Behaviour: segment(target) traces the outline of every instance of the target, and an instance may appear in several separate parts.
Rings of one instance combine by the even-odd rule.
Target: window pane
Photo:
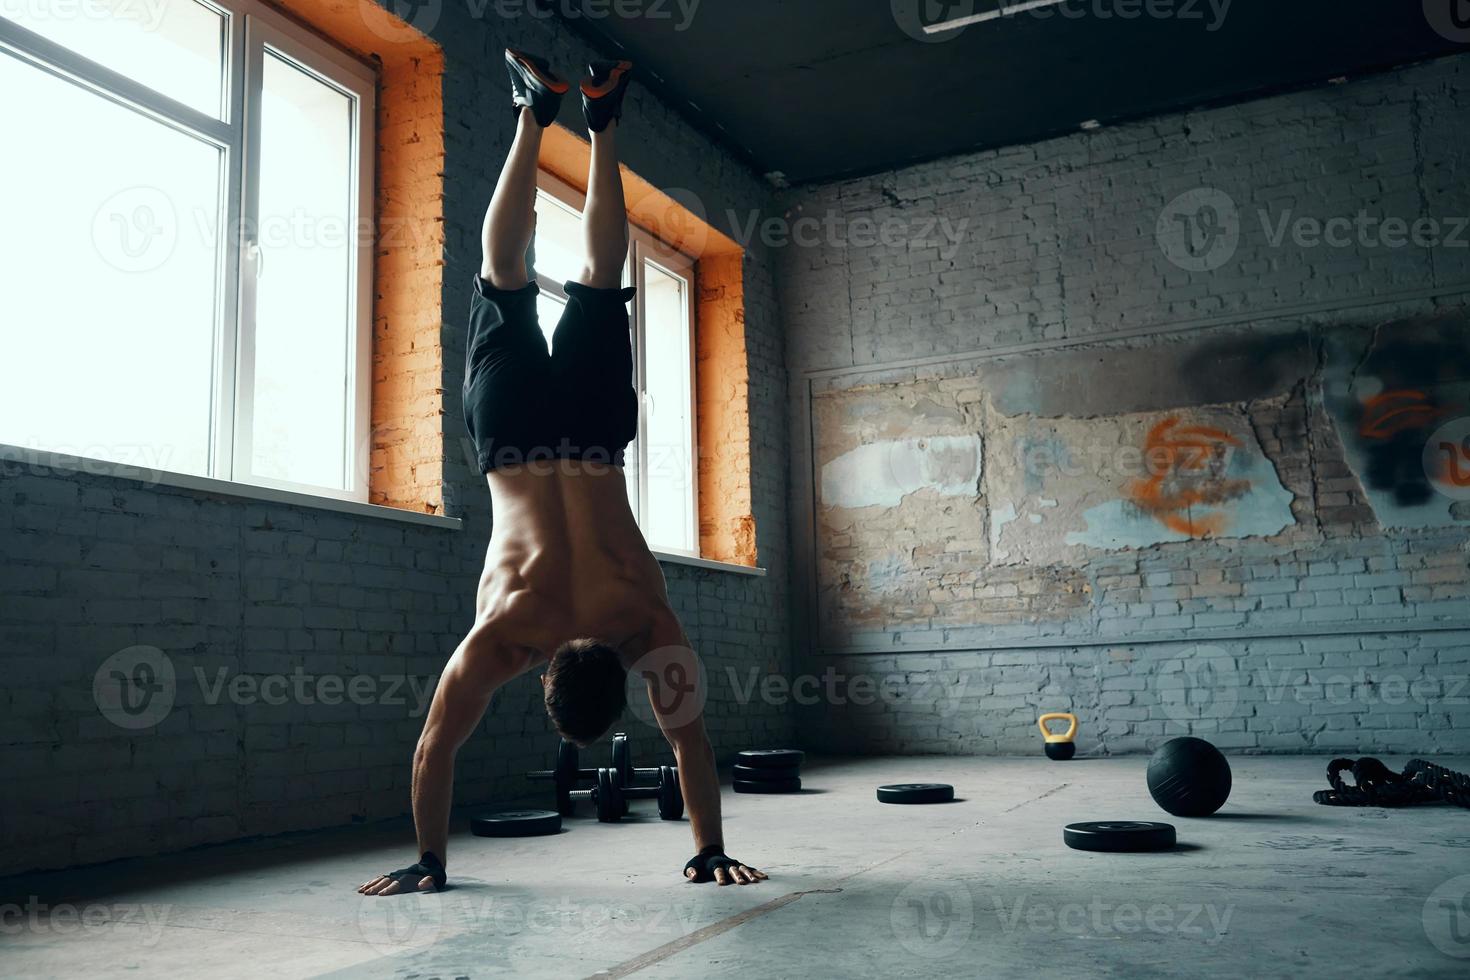
[[[8,369],[0,389],[0,442],[203,476],[208,470],[216,306],[221,155],[216,149],[7,55],[0,54],[0,92],[25,92],[25,98],[0,98],[0,132],[45,136],[11,141],[0,155],[0,210],[6,231],[0,235],[0,345]]]
[[[24,0],[0,4],[0,14],[60,45],[189,106],[217,118],[221,118],[225,17],[193,0],[79,0],[75,2]]]
[[[252,470],[258,476],[328,488],[347,489],[348,443],[352,429],[349,398],[354,339],[355,169],[353,99],[267,49],[263,67],[259,214],[254,226],[261,250],[261,274],[257,282]]]
[[[581,216],[570,208],[543,192],[538,192],[536,206],[537,222],[534,243],[534,267],[536,272],[560,283],[576,279],[581,273],[584,262],[584,246]]]
[[[691,427],[691,367],[687,313],[689,299],[685,281],[645,262],[643,299],[645,320],[646,415],[644,437],[647,454],[647,482],[646,535],[653,546],[688,551],[696,549],[692,534],[693,474]]]

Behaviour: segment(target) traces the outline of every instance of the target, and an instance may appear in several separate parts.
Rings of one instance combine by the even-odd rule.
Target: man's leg
[[[591,157],[586,204],[584,213],[585,263],[579,281],[590,287],[607,289],[620,287],[628,250],[627,214],[615,140],[616,122],[612,120],[603,130],[591,132]]]
[[[528,284],[528,274],[525,259],[534,232],[536,190],[539,152],[544,131],[530,111],[522,111],[519,115],[515,138],[485,216],[482,231],[482,264],[480,275],[487,282],[499,290],[517,290]]]

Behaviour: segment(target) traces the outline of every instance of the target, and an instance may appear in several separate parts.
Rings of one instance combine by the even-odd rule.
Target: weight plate
[[[577,787],[579,780],[579,753],[575,744],[563,739],[559,743],[557,752],[556,767],[554,771],[556,808],[560,815],[570,817],[575,811],[575,803],[570,796],[570,792]]]
[[[801,788],[801,780],[796,777],[782,780],[758,781],[734,780],[733,785],[735,793],[777,794],[798,792]]]
[[[678,820],[682,818],[684,810],[684,802],[676,768],[671,766],[662,766],[660,770],[660,781],[658,789],[658,813],[663,820]]]
[[[877,799],[881,802],[895,804],[925,804],[951,802],[954,798],[953,786],[946,784],[916,783],[914,784],[893,784],[877,787]]]
[[[543,810],[521,810],[483,814],[473,817],[470,823],[473,835],[485,837],[515,837],[554,834],[560,832],[562,825],[562,817],[558,812]]]
[[[770,749],[766,750],[748,750],[739,752],[737,761],[746,766],[761,768],[774,768],[799,767],[804,760],[804,752],[799,750],[781,749]]]
[[[1074,849],[1110,852],[1137,852],[1166,850],[1176,846],[1176,832],[1174,826],[1165,823],[1132,821],[1100,821],[1069,824],[1064,827],[1063,838],[1066,845]]]
[[[598,769],[598,777],[596,789],[596,797],[597,817],[600,822],[619,822],[627,811],[616,772],[609,768]]]
[[[765,768],[736,764],[733,768],[733,777],[738,780],[747,781],[777,781],[795,778],[799,778],[801,771],[799,766]]]
[[[618,733],[613,736],[612,749],[612,762],[611,767],[617,775],[620,785],[624,787],[632,785],[634,776],[631,755],[631,751],[627,735],[623,733]]]

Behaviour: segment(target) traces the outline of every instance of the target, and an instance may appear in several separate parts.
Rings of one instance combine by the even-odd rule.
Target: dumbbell
[[[626,733],[616,733],[613,737],[613,768],[620,776],[622,794],[625,800],[636,799],[657,799],[660,818],[667,820],[678,820],[682,818],[684,805],[677,769],[673,766],[640,768],[632,766],[630,745]],[[657,786],[633,786],[634,777],[657,778]]]
[[[587,800],[593,803],[596,809],[597,819],[601,822],[618,822],[627,812],[627,803],[616,772],[610,768],[601,768],[596,771],[595,785],[587,789],[571,789],[566,793],[568,813],[572,811],[578,801]]]
[[[568,802],[573,808],[578,801],[587,800],[594,804],[599,822],[618,822],[628,813],[628,799],[657,799],[660,818],[667,820],[678,820],[682,817],[684,805],[676,769],[671,766],[662,766],[660,770],[659,786],[625,788],[619,784],[617,772],[610,768],[598,769],[595,785],[587,789],[574,789],[568,792]]]
[[[623,798],[630,799],[656,799],[658,803],[658,812],[661,819],[673,821],[681,819],[684,811],[684,802],[677,770],[674,766],[665,765],[651,771],[658,772],[659,780],[657,786],[621,787]]]
[[[575,744],[564,739],[559,742],[555,768],[551,770],[540,770],[527,773],[528,779],[554,781],[557,810],[564,817],[569,817],[574,813],[575,806],[571,793],[579,791],[581,785],[589,783],[595,787],[600,770],[594,768],[584,769],[579,767],[579,753]]]
[[[633,785],[636,778],[659,779],[661,767],[638,768],[633,765],[628,737],[625,733],[617,733],[613,735],[612,758],[612,768],[620,775],[621,783],[625,790]]]

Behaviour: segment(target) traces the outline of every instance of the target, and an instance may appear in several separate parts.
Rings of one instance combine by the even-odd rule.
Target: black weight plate
[[[732,785],[736,793],[774,794],[795,793],[801,789],[801,781],[798,777],[777,781],[758,781],[735,780]]]
[[[579,752],[575,744],[564,739],[559,742],[555,769],[553,773],[555,781],[555,795],[557,810],[562,816],[571,816],[575,811],[575,803],[570,796],[570,792],[577,787],[579,780]]]
[[[1066,845],[1074,849],[1110,852],[1137,852],[1166,850],[1176,846],[1176,832],[1173,826],[1165,823],[1130,821],[1099,821],[1070,824],[1064,827],[1063,838]]]
[[[663,765],[660,769],[660,781],[658,789],[658,813],[663,820],[678,820],[682,818],[684,810],[684,801],[676,767]]]
[[[631,751],[627,735],[623,733],[618,733],[613,736],[611,767],[617,775],[620,786],[625,787],[632,785],[634,776],[631,755]]]
[[[799,767],[804,760],[804,754],[801,750],[779,749],[770,749],[766,750],[748,750],[739,752],[737,760],[742,765],[759,768],[776,768]]]
[[[539,810],[521,810],[477,815],[470,820],[473,835],[485,837],[515,837],[545,835],[559,833],[562,827],[562,816],[555,811]]]
[[[877,799],[881,802],[895,804],[925,804],[951,802],[954,798],[954,788],[948,784],[914,783],[916,784],[893,784],[877,787]]]
[[[801,771],[799,766],[763,768],[736,764],[733,768],[733,776],[736,780],[747,781],[779,781],[800,777]]]
[[[626,802],[622,795],[617,775],[614,770],[608,768],[598,769],[598,780],[596,790],[597,819],[601,822],[619,822],[627,812]]]

